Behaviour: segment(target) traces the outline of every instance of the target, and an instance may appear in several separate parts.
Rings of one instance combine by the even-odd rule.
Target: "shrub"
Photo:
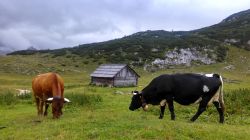
[[[0,95],[0,104],[3,105],[13,105],[17,103],[17,99],[14,95],[14,94],[9,91],[6,92],[1,94]]]
[[[65,49],[58,49],[56,50],[52,50],[51,53],[55,55],[51,56],[54,58],[59,56],[63,56],[67,54],[66,53]]]
[[[250,103],[249,105],[250,99],[250,89],[236,89],[238,90],[229,91],[231,92],[226,92],[224,95],[226,107],[226,112],[230,114],[244,114],[242,113],[250,114]]]
[[[17,96],[17,98],[23,100],[27,100],[32,99],[32,94],[27,94],[23,95]]]
[[[86,64],[89,64],[89,61],[85,61],[82,63]]]
[[[227,55],[228,48],[224,46],[218,46],[217,49],[217,61],[219,62],[223,62],[225,59]]]
[[[65,94],[65,97],[69,99],[71,101],[71,105],[78,106],[85,106],[94,105],[99,103],[102,102],[102,97],[100,95],[90,94],[86,94],[74,93],[70,93],[72,94],[67,94],[67,97]]]
[[[32,94],[29,94],[17,96],[13,93],[11,91],[7,91],[5,92],[0,94],[0,105],[14,105],[18,103],[25,103],[32,104],[33,102],[32,98]]]

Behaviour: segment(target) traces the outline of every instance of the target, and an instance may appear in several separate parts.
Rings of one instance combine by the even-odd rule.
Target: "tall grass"
[[[102,97],[100,95],[94,94],[89,94],[73,93],[74,92],[70,93],[66,95],[65,94],[66,98],[70,99],[71,103],[70,104],[74,106],[86,106],[95,105],[103,101]]]
[[[100,95],[96,94],[89,94],[73,92],[71,93],[67,93],[65,97],[71,100],[70,106],[88,106],[95,105],[103,101],[102,97]],[[14,105],[19,103],[21,104],[25,103],[32,104],[33,102],[33,98],[32,94],[28,94],[17,96],[16,95],[16,94],[8,90],[0,94],[0,105]]]
[[[26,103],[31,104],[32,102],[32,95],[30,94],[23,95],[17,96],[12,92],[8,90],[0,94],[0,105],[16,105],[18,103]]]
[[[0,95],[0,104],[3,105],[13,105],[17,103],[17,99],[12,92],[8,91],[5,92],[1,94]]]
[[[245,88],[241,89],[234,90],[227,92],[224,94],[225,96],[226,112],[231,115],[234,114],[250,114],[250,89],[246,89]]]

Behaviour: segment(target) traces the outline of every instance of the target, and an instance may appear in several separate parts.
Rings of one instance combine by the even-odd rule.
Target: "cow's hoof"
[[[225,123],[223,122],[225,121],[220,121],[221,124]]]
[[[163,116],[160,116],[159,119],[163,119]]]
[[[194,119],[190,119],[191,123],[192,122],[196,121]]]

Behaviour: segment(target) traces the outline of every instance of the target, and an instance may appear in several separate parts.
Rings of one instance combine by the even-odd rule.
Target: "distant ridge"
[[[35,48],[36,47],[31,46],[29,47],[25,50],[35,51],[39,50]]]

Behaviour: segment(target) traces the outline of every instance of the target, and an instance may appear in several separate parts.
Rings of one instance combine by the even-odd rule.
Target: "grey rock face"
[[[176,49],[166,52],[165,57],[165,59],[155,59],[152,63],[152,65],[158,65],[159,67],[163,67],[176,65],[180,65],[191,66],[192,62],[196,61],[202,64],[211,64],[215,63],[215,60],[216,56],[214,55],[213,54],[211,59],[211,55],[209,58],[208,55],[208,54],[212,54],[214,50],[204,49],[201,51],[200,51],[195,48],[187,48],[185,49]]]

